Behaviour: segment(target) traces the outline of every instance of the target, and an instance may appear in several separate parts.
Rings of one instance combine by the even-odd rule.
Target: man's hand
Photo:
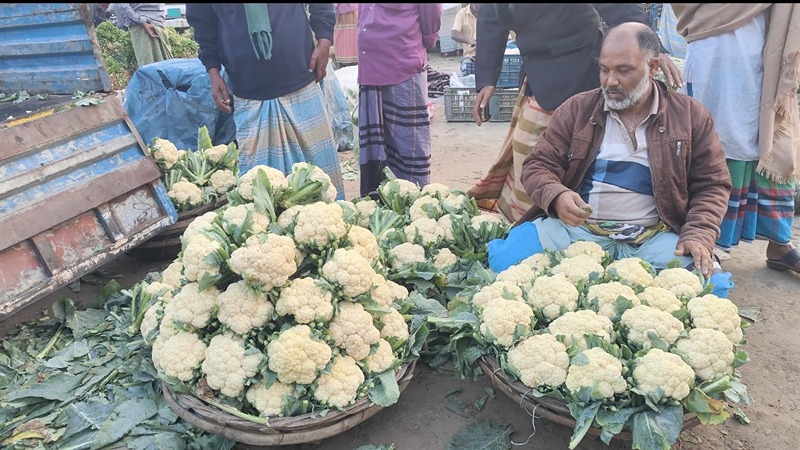
[[[495,89],[494,86],[484,86],[478,93],[474,102],[473,107],[473,118],[476,124],[479,126],[483,123],[483,114],[486,108],[488,108],[490,100],[492,96]]]
[[[316,77],[317,82],[321,81],[326,75],[326,71],[329,58],[331,41],[327,39],[319,39],[317,45],[313,51],[309,65],[309,72],[314,72]]]
[[[221,76],[218,68],[213,68],[208,71],[210,80],[212,96],[214,102],[218,109],[226,113],[230,113],[231,111],[230,94],[229,96],[227,85]]]
[[[684,87],[684,82],[681,71],[677,67],[667,53],[660,53],[658,58],[660,67],[665,76],[668,85],[680,88]]]
[[[677,256],[691,255],[693,257],[695,268],[698,270],[707,278],[711,277],[713,266],[713,259],[711,251],[703,245],[693,241],[682,241],[677,244],[675,254]]]
[[[591,207],[583,201],[578,193],[573,191],[566,191],[556,197],[554,201],[555,205],[555,211],[559,219],[568,225],[575,227],[580,226],[593,212]]]
[[[149,36],[153,38],[157,38],[158,36],[153,25],[147,22],[146,22],[142,24],[142,26]]]

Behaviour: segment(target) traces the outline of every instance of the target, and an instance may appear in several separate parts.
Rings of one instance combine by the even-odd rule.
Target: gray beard
[[[648,87],[652,80],[645,74],[630,93],[620,100],[616,100],[609,98],[606,88],[602,90],[605,101],[609,109],[616,111],[620,111],[628,109],[639,103],[644,98],[647,93]]]

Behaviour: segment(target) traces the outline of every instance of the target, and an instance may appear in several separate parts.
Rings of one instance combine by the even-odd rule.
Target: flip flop
[[[779,259],[767,259],[766,261],[767,267],[775,270],[784,271],[792,271],[796,273],[800,273],[800,268],[796,267],[799,260],[800,262],[800,251],[796,248],[795,248],[785,254]]]

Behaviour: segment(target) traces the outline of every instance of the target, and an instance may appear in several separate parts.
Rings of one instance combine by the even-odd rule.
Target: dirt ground
[[[758,318],[746,331],[746,345],[751,361],[742,367],[743,379],[756,403],[742,409],[752,423],[744,425],[732,420],[721,426],[699,426],[682,434],[675,448],[699,450],[748,449],[788,450],[800,448],[796,440],[800,433],[800,353],[796,326],[800,321],[800,275],[769,270],[765,264],[765,241],[742,245],[732,251],[730,260],[723,261],[724,270],[732,272],[735,285],[729,298],[741,308],[758,311]],[[367,421],[341,434],[317,443],[279,447],[288,450],[351,450],[366,444],[381,445],[395,444],[398,450],[424,450],[445,449],[453,435],[463,427],[478,420],[509,424],[513,430],[512,439],[520,449],[566,449],[572,429],[533,417],[520,407],[518,400],[509,398],[498,389],[495,398],[488,400],[484,408],[464,417],[445,407],[452,398],[471,403],[481,397],[491,382],[485,377],[474,383],[459,380],[418,364],[416,374],[396,405],[385,409]],[[474,123],[445,122],[443,97],[434,99],[435,113],[431,129],[433,148],[433,180],[465,191],[481,176],[495,158],[508,128],[508,122],[489,122],[478,128]],[[34,317],[56,299],[66,295],[87,304],[95,297],[99,286],[83,283],[78,294],[64,288],[0,324],[0,335],[4,334],[16,323]],[[106,266],[108,272],[123,275],[118,281],[127,288],[138,281],[149,271],[163,269],[169,262],[154,263],[126,255]],[[458,57],[442,58],[438,53],[430,53],[431,68],[449,74],[458,68]],[[629,444],[617,441],[606,447],[599,439],[587,436],[578,448],[586,450],[631,448]],[[358,195],[358,179],[344,182],[348,199]],[[800,224],[795,223],[795,242],[800,245]],[[353,158],[353,152],[340,153],[343,161]],[[263,447],[237,445],[239,449],[255,450]],[[456,395],[446,396],[456,388],[462,389]]]

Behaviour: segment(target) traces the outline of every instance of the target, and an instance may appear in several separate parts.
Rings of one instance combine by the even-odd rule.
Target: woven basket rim
[[[333,436],[349,429],[368,419],[384,408],[372,402],[367,395],[342,410],[330,410],[323,416],[316,412],[290,417],[269,417],[266,425],[255,423],[235,416],[211,405],[192,395],[175,393],[166,382],[161,382],[164,397],[171,408],[178,415],[199,428],[245,444],[266,446],[275,445],[291,445],[318,441]],[[402,364],[396,376],[401,394],[413,378],[417,359]]]
[[[511,399],[519,402],[520,406],[529,411],[535,411],[536,415],[549,420],[570,427],[574,429],[576,422],[570,413],[569,407],[567,403],[556,398],[548,397],[537,397],[528,394],[533,390],[526,386],[520,381],[511,381],[497,362],[496,358],[491,355],[484,355],[478,360],[478,364],[486,375],[490,378],[494,386],[500,389]],[[684,417],[682,432],[701,424],[699,418],[693,413],[686,413]],[[620,441],[632,441],[632,436],[627,426],[620,432],[611,438]],[[602,429],[595,427],[590,427],[587,433],[596,436],[601,436]]]

